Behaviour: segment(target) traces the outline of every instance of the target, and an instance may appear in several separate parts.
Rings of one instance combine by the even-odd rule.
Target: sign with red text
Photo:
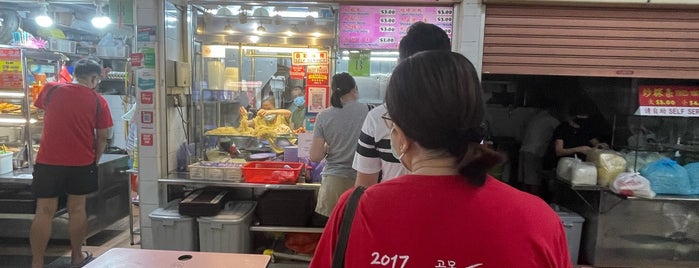
[[[141,104],[150,105],[154,104],[153,96],[153,92],[141,92],[141,100],[140,102]]]
[[[699,117],[699,86],[639,86],[638,92],[639,96],[639,115],[662,116],[697,117]]]
[[[303,80],[305,76],[305,70],[304,66],[302,66],[292,65],[290,71],[290,79],[295,80]]]
[[[328,52],[326,51],[319,51],[315,52],[292,52],[292,65],[314,65],[327,64],[329,63]]]
[[[20,49],[16,48],[0,48],[0,88],[7,89],[23,89],[22,63],[21,58],[21,53]]]
[[[153,146],[154,141],[153,140],[153,134],[143,133],[142,132],[140,142],[141,140],[141,146]]]

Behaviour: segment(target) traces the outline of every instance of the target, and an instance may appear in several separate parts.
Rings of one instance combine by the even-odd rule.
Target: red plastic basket
[[[302,169],[304,164],[296,162],[283,162],[261,161],[253,161],[246,163],[242,168],[243,176],[245,182],[252,183],[279,184],[295,184]]]

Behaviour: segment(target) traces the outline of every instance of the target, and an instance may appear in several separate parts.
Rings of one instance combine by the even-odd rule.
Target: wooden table
[[[111,268],[166,267],[188,268],[193,267],[222,268],[226,267],[245,268],[263,268],[267,267],[271,257],[267,255],[247,254],[221,253],[180,251],[158,250],[153,250],[126,248],[113,248],[98,257],[84,267],[91,268]]]

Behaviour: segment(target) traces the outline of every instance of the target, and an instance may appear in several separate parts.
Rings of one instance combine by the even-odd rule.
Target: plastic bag
[[[287,233],[285,237],[285,246],[290,249],[298,253],[304,254],[308,254],[313,255],[315,251],[318,242],[319,242],[321,235],[320,233]]]
[[[573,162],[570,170],[571,178],[571,184],[576,185],[595,185],[597,182],[597,170],[594,164],[587,162],[578,161]]]
[[[669,158],[663,158],[645,166],[640,172],[640,174],[649,180],[651,185],[651,189],[658,194],[673,194],[686,195],[690,194],[690,185],[689,176],[687,170]]]
[[[638,173],[627,172],[623,172],[617,176],[617,177],[610,186],[610,189],[615,193],[627,196],[635,196],[647,198],[651,198],[655,197],[656,193],[651,189],[650,181],[642,176]]]
[[[684,166],[686,170],[687,170],[691,188],[689,192],[689,194],[695,195],[699,195],[699,162],[693,162],[695,163],[691,163]]]
[[[558,177],[568,181],[572,180],[571,179],[571,169],[573,164],[577,162],[581,162],[582,161],[576,158],[567,157],[563,157],[559,159],[556,171],[557,171],[557,175]]]
[[[631,151],[624,154],[624,157],[627,162],[627,172],[638,172],[644,167],[648,164],[653,162],[659,160],[664,157],[664,156],[657,152],[643,152]]]
[[[587,156],[587,161],[594,163],[597,168],[597,183],[602,186],[607,187],[618,175],[626,170],[627,163],[623,156],[619,153],[611,150],[605,150],[593,149]]]

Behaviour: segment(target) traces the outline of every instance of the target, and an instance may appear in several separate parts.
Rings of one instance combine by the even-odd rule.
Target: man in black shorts
[[[44,110],[44,125],[40,147],[34,168],[33,176],[32,191],[37,200],[35,216],[31,226],[30,239],[32,254],[32,267],[36,268],[44,266],[44,253],[51,235],[52,221],[58,206],[58,197],[68,194],[67,205],[69,216],[69,229],[71,245],[71,267],[81,267],[93,259],[91,252],[82,252],[82,244],[85,238],[87,229],[86,206],[86,195],[98,189],[97,164],[106,146],[108,132],[113,124],[107,103],[103,97],[94,91],[100,82],[102,74],[102,66],[93,60],[81,59],[74,64],[75,81],[69,84],[49,83],[45,85],[34,104],[38,108]]]

